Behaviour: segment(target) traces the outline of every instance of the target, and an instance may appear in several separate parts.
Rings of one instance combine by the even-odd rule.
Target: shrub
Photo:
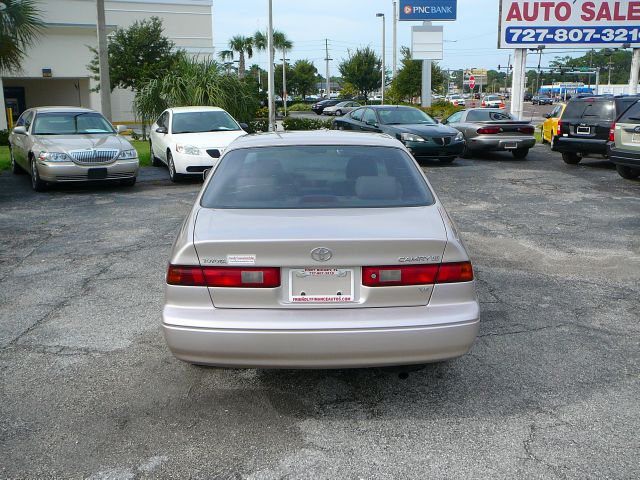
[[[283,121],[283,126],[285,131],[302,130],[315,130],[327,128],[331,128],[333,120],[311,119],[291,117],[286,117]]]
[[[9,144],[8,137],[9,139],[9,133],[11,133],[7,130],[0,130],[0,146],[8,146]]]
[[[268,119],[257,119],[246,124],[248,125],[247,132],[250,133],[254,133],[267,132],[269,124]]]
[[[256,110],[255,118],[268,118],[269,110],[269,108],[265,106],[266,107],[261,107]]]
[[[434,102],[431,107],[420,107],[423,111],[429,115],[434,118],[440,119],[444,119],[456,112],[464,109],[464,107],[456,106],[453,105],[448,102],[441,100],[437,100],[439,101]]]
[[[290,111],[311,111],[311,106],[310,104],[300,103],[296,103],[287,108]]]

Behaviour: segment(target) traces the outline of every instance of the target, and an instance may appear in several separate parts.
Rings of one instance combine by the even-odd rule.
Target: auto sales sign
[[[552,47],[620,47],[625,44],[640,48],[640,0],[567,0],[545,1],[517,0],[501,0],[500,9],[499,48],[534,48],[542,45]]]

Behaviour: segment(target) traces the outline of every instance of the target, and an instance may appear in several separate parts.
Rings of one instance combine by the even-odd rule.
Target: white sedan
[[[166,109],[152,126],[150,134],[150,149],[153,166],[167,165],[171,181],[175,182],[187,176],[196,175],[201,176],[204,171],[213,167],[228,145],[237,138],[246,134],[244,129],[248,126],[239,123],[223,109],[216,107],[178,107]]]

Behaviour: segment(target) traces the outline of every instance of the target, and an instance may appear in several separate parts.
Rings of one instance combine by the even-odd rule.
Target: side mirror
[[[241,123],[239,124],[242,129],[246,131],[249,127],[248,128],[248,124],[244,123]]]
[[[155,130],[157,133],[166,134],[168,133],[168,129],[165,127],[159,127]]]
[[[121,134],[128,130],[129,129],[125,126],[127,125],[117,125],[116,129],[118,134]]]
[[[17,126],[12,129],[13,133],[21,135],[26,135],[27,133],[27,131],[25,127],[23,126]]]
[[[209,175],[211,171],[211,169],[207,169],[202,172],[203,177],[203,181],[205,181]]]
[[[551,114],[546,114],[545,113],[544,118],[551,118]]]

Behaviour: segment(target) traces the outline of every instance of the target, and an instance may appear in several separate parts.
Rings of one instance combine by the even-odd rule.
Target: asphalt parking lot
[[[640,182],[623,180],[607,162],[589,159],[576,167],[565,165],[558,155],[538,145],[523,162],[505,154],[455,162],[452,166],[424,165],[433,184],[462,233],[475,265],[482,307],[481,333],[471,353],[455,361],[426,367],[401,380],[396,369],[317,371],[220,370],[195,367],[176,361],[167,351],[159,328],[163,279],[170,245],[201,184],[170,184],[163,169],[145,168],[136,187],[58,188],[43,194],[32,193],[27,176],[0,175],[0,478],[214,478],[219,479],[502,478],[640,478],[640,421]]]

